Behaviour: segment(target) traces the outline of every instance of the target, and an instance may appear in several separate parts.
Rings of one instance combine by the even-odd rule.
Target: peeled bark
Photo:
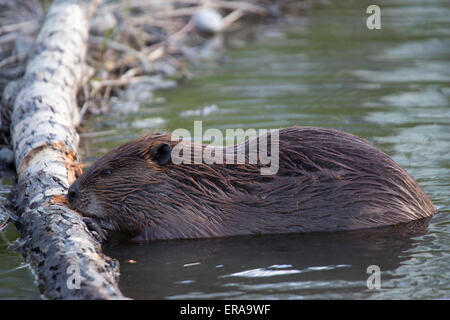
[[[16,215],[16,224],[20,233],[20,237],[15,246],[30,263],[37,277],[40,290],[49,299],[121,299],[125,298],[117,287],[118,263],[102,253],[100,244],[87,228],[80,214],[70,209],[66,204],[64,196],[69,186],[81,172],[78,162],[77,147],[79,138],[75,128],[78,124],[79,116],[76,101],[76,92],[83,79],[89,27],[89,19],[101,0],[57,0],[50,7],[29,59],[24,77],[6,90],[14,102],[11,117],[11,138],[19,181],[11,194],[10,200],[15,208]]]

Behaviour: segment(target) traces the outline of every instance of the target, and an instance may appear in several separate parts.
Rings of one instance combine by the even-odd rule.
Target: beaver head
[[[171,142],[168,135],[157,134],[143,137],[126,143],[100,158],[79,177],[71,186],[68,191],[67,197],[72,207],[80,211],[84,216],[97,218],[103,227],[110,230],[116,230],[134,234],[143,228],[147,220],[146,213],[154,211],[161,206],[161,195],[164,191],[161,187],[164,168],[171,160],[171,147],[175,142]]]
[[[180,143],[195,144],[178,140],[172,141],[170,134],[152,134],[128,142],[100,158],[79,177],[68,190],[67,198],[72,207],[80,212],[86,217],[91,217],[105,229],[113,231],[120,231],[144,240],[159,239],[210,237],[225,233],[226,226],[222,222],[222,215],[226,211],[220,210],[220,205],[232,203],[235,192],[236,183],[230,183],[234,175],[240,175],[237,184],[244,185],[248,175],[257,175],[258,168],[254,166],[241,166],[242,171],[234,172],[228,166],[200,164],[175,164],[172,158],[172,149]],[[197,149],[193,146],[191,155],[192,160]],[[183,158],[183,149],[178,155]]]

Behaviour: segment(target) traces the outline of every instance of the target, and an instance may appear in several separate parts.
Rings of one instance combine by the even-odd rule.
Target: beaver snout
[[[73,206],[76,201],[79,197],[80,193],[78,183],[78,181],[77,181],[71,185],[66,196],[66,198],[72,206]]]

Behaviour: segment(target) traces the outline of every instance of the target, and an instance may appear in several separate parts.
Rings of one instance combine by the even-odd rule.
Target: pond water
[[[91,119],[87,127],[90,132],[82,142],[85,163],[89,163],[112,148],[145,132],[193,127],[193,120],[203,120],[203,128],[274,128],[303,125],[340,129],[363,137],[391,156],[418,181],[438,209],[430,224],[352,232],[286,235],[179,241],[164,241],[138,245],[122,243],[108,245],[105,249],[107,254],[119,260],[121,265],[120,287],[125,295],[139,299],[179,299],[183,298],[226,299],[435,299],[450,298],[450,155],[450,86],[450,11],[447,0],[437,1],[390,0],[381,5],[381,30],[368,30],[366,26],[366,9],[373,1],[330,1],[325,5],[315,5],[306,15],[275,24],[248,28],[249,39],[229,41],[226,53],[222,59],[198,62],[192,69],[194,76],[177,88],[156,92],[153,100],[141,106],[138,112],[124,116],[112,115]],[[23,267],[20,257],[8,251],[4,240],[0,239],[0,298],[40,298],[29,269]],[[381,271],[381,290],[368,289],[366,281],[369,276],[366,269],[371,265],[378,265]],[[10,227],[5,234],[10,241],[17,235]],[[8,189],[6,181],[1,187]]]

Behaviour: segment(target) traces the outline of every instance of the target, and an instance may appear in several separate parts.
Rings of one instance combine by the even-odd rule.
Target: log
[[[79,119],[79,115],[76,100],[76,93],[83,80],[89,30],[89,20],[99,4],[100,0],[56,0],[50,6],[28,61],[24,77],[17,82],[9,84],[5,90],[4,101],[13,101],[10,132],[18,178],[18,182],[12,191],[9,199],[14,211],[13,219],[21,235],[14,246],[31,265],[37,278],[40,291],[48,299],[126,299],[118,288],[118,262],[103,254],[101,245],[87,228],[80,214],[70,209],[65,200],[65,195],[69,186],[81,172],[77,150],[79,137],[76,131]]]

